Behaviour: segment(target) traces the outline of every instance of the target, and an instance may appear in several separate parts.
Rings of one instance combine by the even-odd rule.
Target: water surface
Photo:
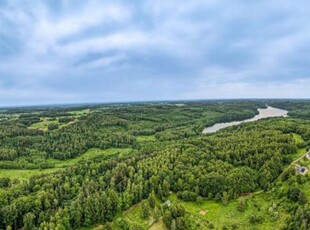
[[[221,129],[231,126],[236,125],[238,125],[245,122],[249,122],[256,121],[260,119],[274,117],[287,117],[287,115],[288,111],[276,108],[270,106],[266,106],[268,107],[263,109],[259,108],[258,110],[259,114],[258,114],[252,118],[241,121],[226,122],[222,123],[217,123],[212,126],[205,128],[203,131],[204,134],[208,133],[212,133],[216,132]]]

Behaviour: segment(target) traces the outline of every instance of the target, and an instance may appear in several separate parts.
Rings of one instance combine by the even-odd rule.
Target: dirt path
[[[297,164],[297,162],[304,158],[305,156],[306,158],[306,155],[310,153],[310,151],[306,153],[292,162],[289,166],[290,167],[291,166],[295,166],[299,167],[300,165]]]

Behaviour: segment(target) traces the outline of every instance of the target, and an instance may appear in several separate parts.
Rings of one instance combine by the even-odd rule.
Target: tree
[[[169,195],[170,189],[170,184],[169,183],[165,178],[163,182],[163,188],[162,186],[163,190],[163,194],[165,197]]]
[[[214,201],[218,202],[221,201],[222,197],[220,193],[219,192],[215,195],[214,200]]]
[[[59,125],[58,127],[58,124],[54,123],[52,123],[48,125],[48,130],[51,131],[57,129],[58,129]]]
[[[35,215],[32,213],[26,213],[23,219],[24,226],[24,230],[35,230],[36,228],[34,223]]]
[[[14,204],[6,206],[2,209],[2,213],[3,221],[7,226],[9,225],[10,227],[15,225],[16,219],[18,215],[16,207]]]
[[[142,206],[141,217],[144,219],[148,218],[150,214],[150,206],[148,201],[147,200],[142,202]]]
[[[299,200],[299,196],[301,192],[302,192],[300,188],[296,187],[292,187],[294,188],[290,188],[288,192],[288,198],[293,201],[297,202]]]
[[[156,207],[154,209],[154,218],[156,222],[158,222],[160,218],[161,214],[160,210]]]
[[[118,228],[116,229],[129,230],[130,228],[129,223],[124,219],[123,218],[119,218],[116,220],[116,224]]]
[[[148,200],[148,202],[151,208],[154,209],[156,202],[155,194],[153,190],[149,195]]]
[[[56,214],[55,216],[56,222],[56,230],[66,230],[71,229],[69,220],[69,216],[67,208],[63,209],[59,209]]]
[[[237,209],[241,212],[244,212],[246,210],[247,206],[247,200],[245,199],[241,199],[238,203]]]
[[[298,199],[298,203],[302,205],[306,204],[308,201],[307,197],[303,191],[302,190],[299,194]]]
[[[229,197],[227,193],[228,192],[223,192],[222,201],[223,204],[226,205],[228,204]]]

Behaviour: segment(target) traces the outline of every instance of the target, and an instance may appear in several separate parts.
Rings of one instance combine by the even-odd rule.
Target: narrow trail
[[[288,168],[292,166],[299,166],[301,165],[297,164],[297,162],[304,158],[305,156],[306,158],[306,154],[307,156],[310,152],[309,150],[308,152],[303,155],[292,162],[288,167]]]

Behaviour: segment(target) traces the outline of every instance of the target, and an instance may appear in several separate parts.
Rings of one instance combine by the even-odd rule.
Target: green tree
[[[223,192],[222,201],[222,203],[226,206],[228,203],[229,197],[227,193],[228,192]]]
[[[308,201],[307,197],[303,191],[302,190],[299,194],[298,199],[298,203],[302,205],[306,204]]]
[[[35,216],[33,213],[26,213],[23,219],[24,226],[24,230],[32,230],[36,229],[34,222]]]
[[[144,219],[148,218],[150,214],[150,206],[148,201],[147,200],[142,202],[142,206],[141,217]]]
[[[148,202],[151,208],[154,209],[156,202],[155,194],[153,190],[149,195],[148,200]]]
[[[2,215],[3,221],[7,226],[10,225],[10,227],[15,225],[16,219],[18,215],[16,207],[13,203],[12,205],[5,206],[2,210]]]
[[[241,212],[244,212],[246,210],[247,206],[247,200],[245,199],[241,199],[238,203],[237,209]]]

